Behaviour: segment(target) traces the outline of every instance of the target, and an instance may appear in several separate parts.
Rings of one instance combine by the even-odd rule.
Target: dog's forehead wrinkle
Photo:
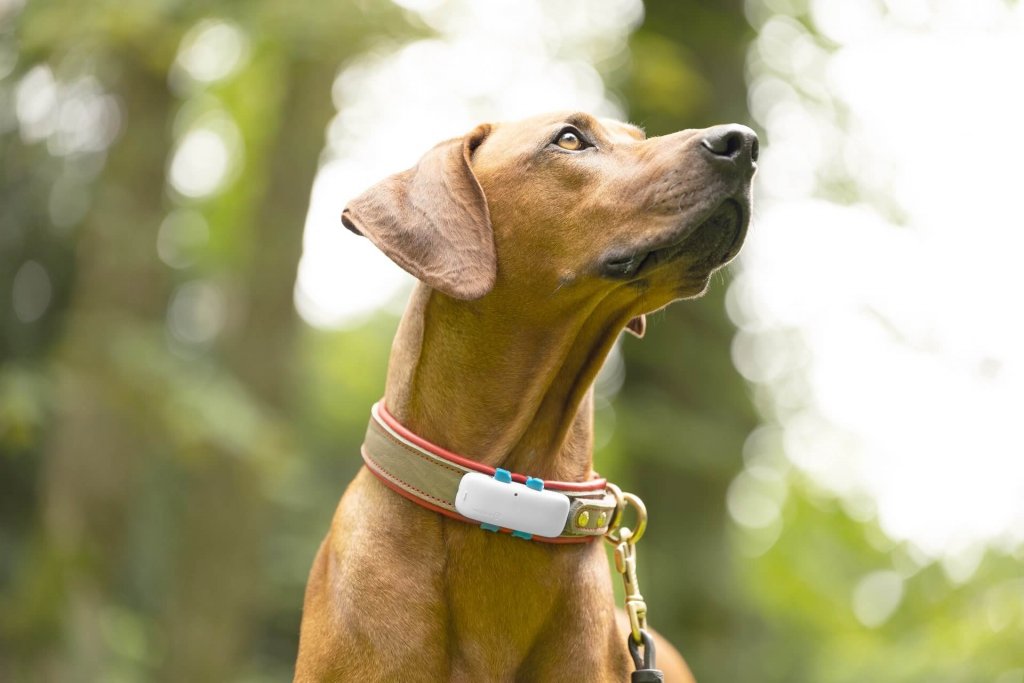
[[[565,122],[581,128],[594,129],[598,129],[601,127],[598,119],[587,113],[577,111],[579,112],[574,112],[565,117]]]
[[[610,129],[607,123],[613,121],[609,119],[600,119],[588,113],[580,111],[563,112],[549,121],[550,125],[555,126],[571,125],[598,138],[600,142],[605,143],[610,142]]]
[[[641,127],[631,123],[609,118],[600,118],[600,123],[607,129],[615,130],[624,133],[633,140],[642,141],[647,139],[646,133]]]

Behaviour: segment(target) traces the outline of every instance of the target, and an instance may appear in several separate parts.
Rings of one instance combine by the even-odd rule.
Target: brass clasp
[[[636,572],[636,555],[635,546],[645,532],[647,521],[646,508],[641,499],[633,494],[623,492],[613,484],[609,483],[608,488],[616,499],[617,507],[604,538],[615,547],[614,555],[616,571],[623,577],[625,593],[625,608],[629,618],[632,638],[639,645],[642,641],[642,630],[646,629],[647,606],[639,589]],[[636,513],[636,529],[621,525],[626,506],[632,506]]]

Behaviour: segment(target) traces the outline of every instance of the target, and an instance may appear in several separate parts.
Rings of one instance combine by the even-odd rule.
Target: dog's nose
[[[748,127],[738,124],[726,124],[707,129],[701,143],[712,155],[739,161],[756,162],[759,154],[759,144],[757,134]]]

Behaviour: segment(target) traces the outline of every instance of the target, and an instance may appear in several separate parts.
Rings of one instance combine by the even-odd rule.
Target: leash
[[[652,638],[647,631],[647,605],[639,589],[636,571],[636,546],[646,530],[648,516],[645,505],[639,497],[632,493],[624,492],[613,483],[607,481],[606,485],[617,501],[615,514],[604,539],[614,547],[614,567],[621,576],[624,584],[625,608],[630,624],[630,633],[627,637],[627,645],[636,669],[631,675],[631,683],[663,683],[664,675],[655,665],[655,646]],[[627,506],[632,506],[636,514],[636,529],[622,525],[622,518]]]
[[[583,482],[547,481],[487,466],[449,451],[420,437],[399,423],[381,401],[373,406],[361,453],[368,470],[390,489],[422,507],[469,524],[478,524],[485,532],[506,533],[521,539],[552,543],[581,543],[603,538],[614,547],[615,569],[622,576],[625,590],[625,610],[631,623],[627,644],[636,669],[631,675],[631,683],[663,683],[663,673],[655,667],[655,645],[647,630],[647,606],[639,589],[636,573],[636,545],[647,528],[647,510],[641,499],[600,477]],[[623,525],[626,507],[635,509],[636,528]]]

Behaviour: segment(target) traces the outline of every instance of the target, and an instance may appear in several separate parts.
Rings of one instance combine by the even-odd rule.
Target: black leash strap
[[[607,488],[617,500],[616,510],[604,538],[615,548],[614,557],[616,571],[623,577],[625,597],[625,610],[630,622],[630,632],[627,638],[628,647],[636,669],[631,675],[631,683],[664,683],[664,673],[655,668],[655,647],[652,639],[646,629],[647,606],[639,589],[637,578],[635,545],[643,535],[647,524],[646,508],[641,500],[633,494],[622,492],[615,484],[608,483]],[[631,529],[621,523],[626,506],[634,507],[636,514],[636,529]],[[642,645],[643,651],[642,657],[639,650]]]
[[[631,675],[631,683],[664,683],[664,673],[655,667],[655,646],[653,640],[646,630],[640,629],[643,648],[643,655],[639,652],[640,644],[635,641],[631,633],[627,638],[628,647],[636,669]]]

